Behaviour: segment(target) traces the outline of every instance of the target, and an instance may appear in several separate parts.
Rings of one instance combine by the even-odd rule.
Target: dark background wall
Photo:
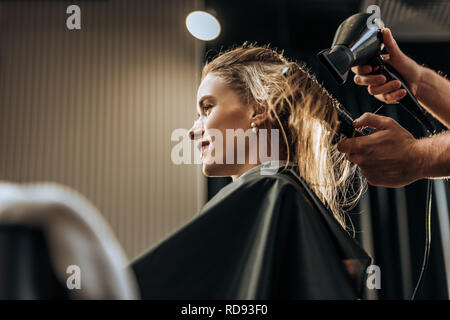
[[[328,90],[356,117],[367,111],[374,111],[382,104],[368,94],[365,88],[357,86],[351,80],[339,87],[315,57],[319,51],[330,46],[335,32],[340,23],[354,13],[365,11],[368,4],[379,4],[386,26],[391,28],[402,50],[417,61],[446,74],[450,71],[449,7],[447,2],[437,1],[395,1],[321,0],[235,1],[206,0],[206,8],[215,13],[222,25],[222,32],[219,38],[207,44],[205,58],[211,58],[221,50],[249,41],[280,48],[292,59],[305,61]],[[359,206],[352,210],[351,215],[358,231],[355,237],[372,256],[381,270],[382,289],[367,293],[373,298],[392,299],[405,299],[410,298],[419,275],[423,254],[425,234],[425,205],[426,181],[422,180],[401,189],[370,187]],[[434,299],[448,299],[445,257],[449,253],[441,246],[441,224],[448,229],[448,220],[438,217],[436,203],[440,200],[441,208],[448,208],[445,197],[435,198],[432,219],[432,245],[430,262],[417,298]],[[393,105],[384,107],[378,114],[388,115],[397,120],[417,137],[423,136],[422,131],[414,120],[404,111]],[[209,198],[230,181],[223,178],[210,178],[208,182]],[[447,192],[447,182],[438,189]],[[444,234],[445,240],[449,234]]]

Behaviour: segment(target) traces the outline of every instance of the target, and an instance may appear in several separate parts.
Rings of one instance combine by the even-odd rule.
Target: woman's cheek
[[[226,163],[227,146],[226,135],[226,124],[224,121],[220,121],[220,117],[216,115],[211,114],[208,118],[205,123],[205,131],[208,137],[208,139],[211,143],[211,147],[210,151],[212,156],[218,161],[221,157],[223,165]]]

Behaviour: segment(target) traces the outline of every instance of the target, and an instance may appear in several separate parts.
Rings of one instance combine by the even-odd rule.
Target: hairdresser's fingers
[[[340,141],[337,145],[337,148],[339,152],[347,154],[346,155],[347,161],[352,148],[353,142],[353,138],[351,139],[344,139]]]
[[[347,138],[342,140],[337,144],[337,148],[339,152],[346,154],[346,158],[353,163],[358,163],[352,160],[355,154],[361,154],[365,153],[366,146],[373,143],[373,138],[371,134],[366,136],[362,136],[351,138]]]
[[[388,82],[381,85],[369,85],[367,89],[369,93],[369,94],[374,95],[385,94],[390,93],[397,90],[401,88],[401,82],[398,80],[394,80]]]
[[[378,86],[384,84],[386,81],[386,77],[383,75],[368,75],[364,76],[360,75],[355,75],[354,80],[355,83],[359,85],[369,85]]]
[[[384,61],[388,61],[390,59],[390,55],[388,54],[382,54],[380,55],[381,57]]]
[[[346,154],[346,156],[347,160],[354,164],[358,164],[360,160],[360,155],[357,153],[349,153],[351,154]]]
[[[396,91],[385,94],[382,95],[383,100],[388,104],[396,103],[404,97],[405,97],[407,93],[406,90],[402,89],[398,90],[396,90]]]
[[[395,125],[395,121],[391,118],[374,114],[372,113],[367,112],[353,122],[353,125],[355,128],[366,127],[372,128],[378,130],[384,130],[392,127]]]
[[[398,104],[400,103],[396,100],[389,100],[391,101],[386,101],[384,102],[383,100],[384,103],[388,105]]]
[[[389,28],[385,28],[384,30],[383,28],[383,42],[387,51],[390,55],[389,60],[394,59],[399,56],[403,54],[399,47],[397,43],[393,37],[391,30]]]
[[[350,69],[354,72],[354,73],[358,75],[362,75],[369,74],[371,71],[372,73],[372,67],[369,65],[363,65],[359,66],[355,66]]]

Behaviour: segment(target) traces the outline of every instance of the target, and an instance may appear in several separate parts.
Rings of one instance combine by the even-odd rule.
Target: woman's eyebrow
[[[200,108],[205,100],[213,98],[213,96],[211,95],[204,95],[206,96],[202,96],[199,101],[199,106]]]

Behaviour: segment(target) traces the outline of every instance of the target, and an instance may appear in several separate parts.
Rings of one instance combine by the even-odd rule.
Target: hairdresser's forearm
[[[450,129],[450,81],[429,68],[421,67],[422,71],[420,83],[417,90],[417,97],[420,103],[435,117]]]
[[[417,162],[418,160],[422,171],[420,175],[424,178],[437,178],[450,177],[450,130],[435,136],[417,140]]]

